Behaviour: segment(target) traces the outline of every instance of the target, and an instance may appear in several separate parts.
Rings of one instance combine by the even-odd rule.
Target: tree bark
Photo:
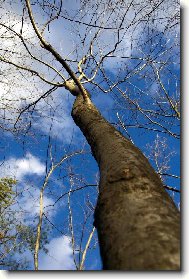
[[[76,98],[72,111],[72,117],[83,133],[91,147],[93,155],[99,166],[100,174],[99,195],[94,217],[95,219],[94,223],[97,229],[101,256],[103,264],[103,269],[108,270],[180,270],[180,216],[179,212],[171,198],[165,190],[159,177],[151,166],[147,159],[137,147],[136,147],[110,124],[102,116],[94,105],[84,102],[82,95],[80,93]]]

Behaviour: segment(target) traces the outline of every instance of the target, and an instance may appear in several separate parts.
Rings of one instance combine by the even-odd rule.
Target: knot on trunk
[[[107,181],[110,183],[118,182],[124,180],[129,180],[134,178],[135,176],[135,174],[132,168],[133,167],[124,167],[119,166],[112,168],[108,170]]]

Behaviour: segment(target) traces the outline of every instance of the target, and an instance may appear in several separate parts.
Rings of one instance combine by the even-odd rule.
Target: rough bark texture
[[[125,138],[110,124],[104,119],[93,104],[87,104],[83,101],[83,97],[80,95],[76,97],[72,112],[72,117],[83,133],[92,149],[92,152],[98,164],[100,172],[100,190],[95,215],[95,225],[97,229],[103,266],[105,270],[180,270],[180,250],[179,246],[180,242],[180,219],[179,212],[174,203],[163,187],[160,179],[151,166],[146,158],[138,148]]]

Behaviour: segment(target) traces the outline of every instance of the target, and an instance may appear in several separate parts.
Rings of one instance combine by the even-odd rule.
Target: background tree
[[[146,160],[132,144],[121,137],[100,115],[91,102],[88,92],[95,98],[100,107],[102,100],[96,92],[103,92],[106,96],[105,100],[111,104],[110,95],[114,101],[113,111],[109,120],[123,132],[125,136],[142,149],[147,141],[153,141],[157,133],[166,136],[170,143],[179,139],[179,90],[178,67],[179,7],[177,1],[172,1],[172,5],[167,1],[84,1],[76,2],[73,10],[61,1],[39,1],[34,3],[27,0],[21,7],[13,2],[9,6],[17,12],[8,12],[7,4],[3,6],[6,15],[6,19],[2,18],[2,29],[1,37],[4,42],[0,58],[4,66],[2,104],[4,111],[1,125],[4,129],[16,132],[21,131],[27,135],[32,134],[32,128],[39,128],[45,116],[53,120],[53,127],[60,122],[61,109],[57,110],[57,106],[61,107],[59,93],[62,97],[62,87],[67,89],[77,97],[72,113],[73,118],[85,135],[92,148],[92,152],[99,164],[101,171],[101,185],[107,183],[106,178],[102,173],[114,173],[113,177],[122,177],[121,170],[121,164],[116,170],[112,164],[112,171],[106,157],[113,145],[108,141],[115,134],[115,140],[123,141],[125,146],[124,151],[116,149],[114,161],[118,165],[116,157],[120,151],[119,162],[121,157],[126,163],[126,158],[134,152],[141,160],[140,169],[137,180],[141,183],[140,174],[144,177],[142,169],[145,165],[149,172],[147,186],[142,192],[145,209],[147,192],[152,193],[150,178],[161,186],[160,181],[148,165]],[[127,259],[131,252],[128,248],[126,256],[127,266],[119,261],[119,257],[113,253],[112,259],[118,259],[117,264],[106,258],[111,245],[103,242],[108,239],[106,232],[104,241],[102,237],[104,229],[99,227],[102,251],[105,268],[125,269],[178,269],[178,263],[170,264],[164,259],[157,255],[158,260],[151,257],[152,261],[148,265],[144,255],[142,260],[138,258],[132,262]],[[175,220],[173,230],[168,226],[167,239],[164,244],[170,248],[177,244],[178,235],[176,227],[179,221]],[[137,212],[145,212],[140,206],[136,210],[127,231],[132,228],[135,232],[139,231],[138,239],[142,237],[142,227],[133,225],[141,220]],[[172,212],[168,213],[167,208],[162,205],[164,198],[156,208],[162,208],[160,215],[177,216],[176,210],[170,200],[165,198],[171,204]],[[104,139],[107,135],[107,146],[100,147],[100,141],[99,128],[103,128],[100,132],[104,131]],[[131,166],[123,176],[123,180],[131,179],[133,185],[133,175],[129,175],[137,167]],[[23,75],[29,82],[28,89],[25,82],[19,84],[19,94],[15,89],[15,85],[20,77],[23,82]],[[103,215],[103,209],[95,216],[101,215],[95,225],[106,224]],[[64,28],[63,42],[59,40],[59,29],[55,31],[60,23]],[[110,203],[105,202],[108,206],[105,217],[110,210],[109,216],[112,222],[112,215],[111,210],[115,211]],[[150,227],[154,227],[156,233],[159,222],[155,221]],[[140,255],[141,248],[137,244],[136,254]],[[139,193],[135,193],[135,202],[137,206]],[[152,243],[158,236],[152,232]],[[118,237],[120,241],[119,246],[127,241]],[[115,222],[115,231],[121,232]],[[101,190],[100,198],[107,193]],[[17,51],[12,50],[14,45],[18,46]],[[98,120],[102,121],[102,127],[98,126]],[[88,129],[88,121],[94,124]],[[123,216],[118,208],[117,216]],[[115,253],[120,253],[119,249],[115,247]],[[165,226],[161,222],[160,231]],[[103,157],[105,165],[101,165]],[[164,195],[161,190],[158,195]],[[127,211],[127,206],[121,208]],[[10,20],[7,24],[7,15]],[[173,174],[173,178],[179,177]],[[21,90],[23,84],[24,91]]]
[[[33,230],[36,228],[29,225],[25,225],[19,217],[19,212],[13,208],[16,202],[18,193],[16,193],[16,189],[15,185],[18,183],[15,179],[9,178],[2,178],[0,181],[1,203],[0,212],[0,222],[1,226],[0,239],[1,246],[0,253],[0,264],[3,270],[7,266],[9,270],[22,269],[26,269],[28,264],[27,260],[23,257],[21,261],[17,261],[14,257],[14,253],[21,253],[26,250],[26,245],[29,250],[33,251],[34,247],[34,241]],[[42,235],[41,240],[41,248],[45,250],[44,244],[47,243],[47,238],[48,226],[46,226],[46,229]]]

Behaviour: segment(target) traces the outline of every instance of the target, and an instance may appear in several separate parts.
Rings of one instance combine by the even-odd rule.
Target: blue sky
[[[17,192],[23,192],[15,206],[15,210],[21,209],[23,213],[17,217],[23,219],[29,225],[35,221],[39,211],[39,192],[44,180],[45,174],[50,166],[50,155],[49,142],[52,147],[52,156],[55,162],[59,161],[61,157],[85,147],[85,154],[77,155],[66,161],[53,173],[45,191],[44,202],[44,207],[51,233],[49,234],[48,255],[41,251],[39,255],[39,264],[41,269],[48,269],[50,265],[52,269],[74,269],[70,233],[68,223],[68,195],[66,195],[53,205],[58,198],[70,189],[70,177],[73,178],[73,189],[89,185],[93,185],[76,192],[71,195],[71,206],[73,214],[74,231],[76,236],[76,246],[78,246],[82,231],[82,227],[85,217],[89,215],[83,238],[83,248],[86,243],[93,224],[93,208],[96,202],[97,194],[97,188],[94,184],[98,184],[98,167],[82,134],[73,121],[70,114],[74,98],[65,89],[58,89],[50,96],[36,105],[34,114],[25,113],[20,125],[25,125],[27,133],[16,135],[6,132],[1,133],[0,157],[2,177],[9,175],[14,176],[18,179]],[[173,150],[177,153],[171,159],[169,172],[180,176],[180,145],[179,140],[163,133],[147,131],[143,129],[129,127],[137,118],[138,123],[146,123],[142,115],[127,108],[125,99],[121,97],[116,88],[106,95],[101,92],[93,85],[86,85],[92,93],[92,99],[105,118],[115,125],[119,123],[117,113],[123,120],[134,143],[148,156],[149,150],[148,146],[152,144],[158,138],[167,143],[166,156]],[[146,79],[141,80],[140,75],[135,75],[121,84],[120,88],[129,94],[146,108],[153,107],[153,101],[158,99],[161,89],[158,82],[149,82],[149,78],[152,73],[152,67],[146,65]],[[26,76],[28,82],[15,75],[12,79],[18,90],[15,90],[15,86],[6,85],[8,89],[0,87],[1,93],[19,107],[28,103],[28,95],[33,100],[50,87],[42,82]],[[64,27],[63,31],[59,23],[53,23],[47,36],[53,45],[64,55],[71,53],[78,41],[78,37],[75,37],[75,33],[70,33],[71,26],[63,19]],[[124,78],[137,65],[139,60],[116,58],[111,57],[104,62],[104,67],[107,77],[113,81]],[[142,32],[156,32],[160,34],[153,43],[161,42],[161,54],[156,61],[164,61],[167,57],[163,51],[167,47],[171,47],[175,43],[169,40],[173,33],[176,42],[179,35],[179,29],[161,35],[161,24],[156,26],[156,31],[153,27],[144,29],[140,25],[133,33],[134,38],[146,40],[147,33]],[[179,76],[179,68],[175,63],[174,56],[177,50],[176,45],[169,54],[170,65],[161,71],[162,79],[170,93],[174,95],[179,88],[174,75]],[[131,42],[126,35],[119,47],[125,47],[123,55],[146,58],[146,53],[154,58],[160,50],[158,45],[153,47],[148,44],[143,49],[136,43],[131,47]],[[98,245],[95,244],[97,236],[96,232],[87,253],[85,269],[101,269],[101,264]],[[111,32],[107,31],[99,39],[103,46],[104,53],[113,44]],[[166,177],[167,185],[178,188],[180,183],[175,179]],[[30,262],[29,268],[33,268],[33,256],[27,249],[24,254]],[[177,120],[175,123],[165,125],[178,134]],[[15,118],[14,109],[7,112],[7,117]],[[179,205],[179,194],[175,193],[173,197],[176,204]],[[16,29],[20,26],[19,19],[11,18],[11,12],[10,17],[12,21],[17,20]],[[26,32],[30,31],[31,38],[33,35],[31,26],[26,27]],[[84,48],[80,47],[79,51],[85,52],[88,46],[87,41]],[[42,72],[46,71],[42,66],[36,67]],[[97,83],[102,79],[102,75],[98,74]],[[116,126],[126,136],[126,132],[117,125]],[[16,13],[20,13],[19,7],[16,5]],[[80,34],[84,33],[84,29],[80,26]],[[137,68],[145,64],[145,58]],[[22,258],[23,255],[16,254],[17,259]],[[107,87],[107,83],[103,81],[102,86]],[[96,60],[100,59],[97,51]],[[37,48],[32,51],[38,54]],[[132,10],[128,16],[132,18]],[[25,64],[29,64],[30,60],[26,60]],[[89,20],[89,15],[83,18]],[[42,21],[39,14],[37,18]],[[155,166],[153,159],[151,164]],[[48,63],[51,58],[47,57]],[[88,39],[93,36],[89,34]],[[34,44],[37,42],[32,38]],[[128,37],[132,32],[128,32]],[[122,71],[118,71],[121,67]]]

